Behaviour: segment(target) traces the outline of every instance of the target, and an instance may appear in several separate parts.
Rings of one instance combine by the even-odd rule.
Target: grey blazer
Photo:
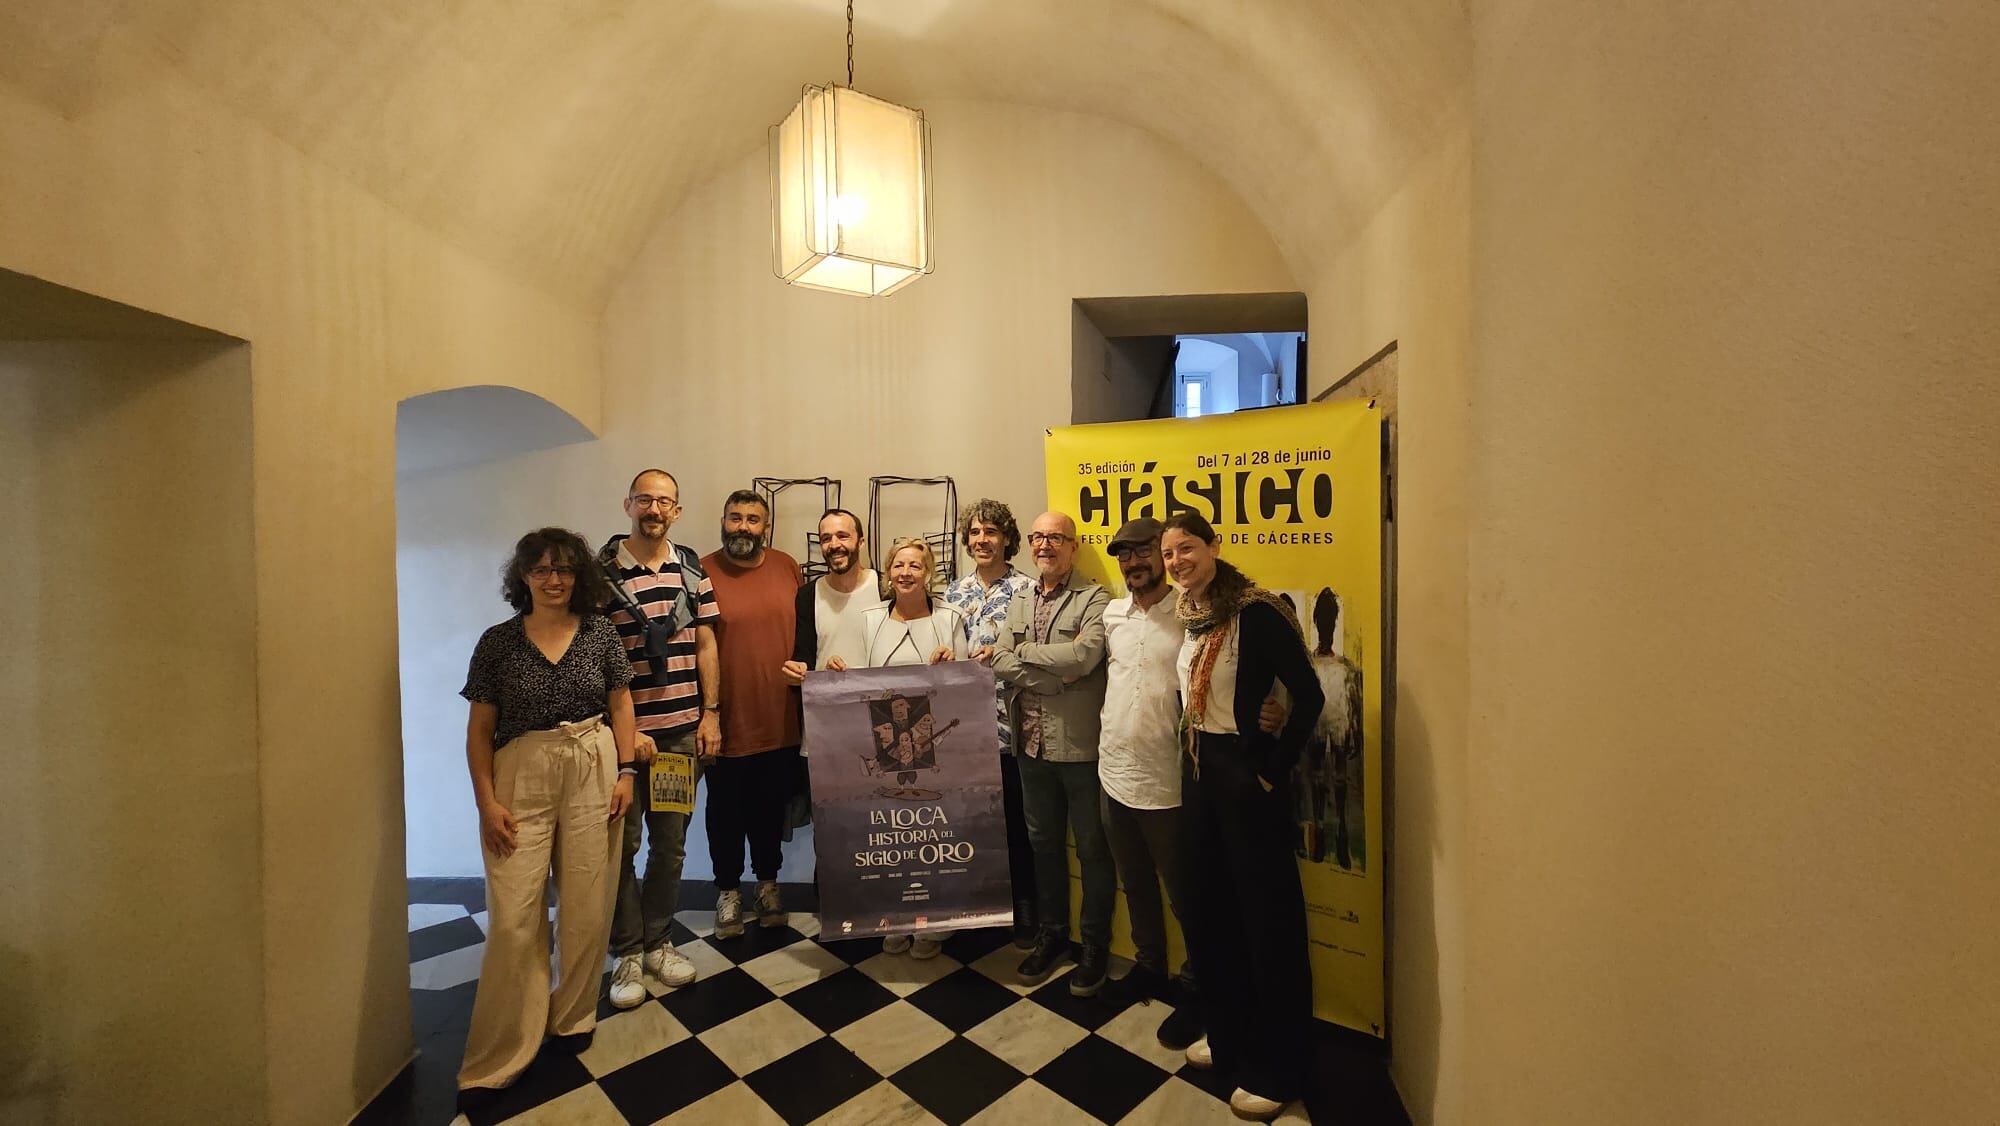
[[[1047,644],[1032,641],[1035,589],[1024,589],[1012,597],[990,661],[1007,703],[1015,752],[1025,744],[1020,703],[1023,693],[1036,693],[1043,709],[1044,762],[1088,762],[1097,759],[1101,711],[1106,689],[1104,611],[1111,597],[1103,587],[1074,574],[1054,611]]]

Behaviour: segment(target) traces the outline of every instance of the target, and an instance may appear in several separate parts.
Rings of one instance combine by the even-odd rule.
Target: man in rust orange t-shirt
[[[720,939],[742,934],[744,904],[738,887],[743,874],[745,841],[757,882],[751,906],[761,926],[780,926],[786,921],[777,886],[787,805],[798,784],[801,725],[797,696],[781,671],[794,649],[797,592],[804,578],[796,559],[767,545],[770,516],[768,503],[756,492],[741,489],[726,498],[721,529],[723,548],[702,558],[721,617],[715,628],[721,675],[721,750],[707,770],[708,797],[706,826],[718,893],[715,934]]]

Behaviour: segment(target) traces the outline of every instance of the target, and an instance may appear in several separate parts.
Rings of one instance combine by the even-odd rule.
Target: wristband
[[[625,763],[620,765],[618,773],[620,777],[627,776],[636,777],[638,772],[637,763]]]

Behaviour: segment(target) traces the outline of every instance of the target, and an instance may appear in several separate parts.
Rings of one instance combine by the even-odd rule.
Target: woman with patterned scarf
[[[1220,1069],[1237,1083],[1230,1106],[1241,1118],[1270,1119],[1304,1092],[1310,1042],[1311,988],[1303,894],[1290,834],[1294,819],[1290,782],[1293,766],[1313,729],[1324,702],[1295,615],[1284,601],[1220,558],[1219,538],[1207,520],[1191,512],[1166,519],[1161,551],[1168,572],[1181,591],[1178,614],[1188,633],[1178,661],[1183,704],[1182,843],[1192,863],[1188,942],[1193,961],[1203,969],[1201,999],[1208,1035],[1187,1049],[1192,1065]],[[1260,706],[1278,682],[1291,694],[1291,712],[1276,736],[1259,729]]]

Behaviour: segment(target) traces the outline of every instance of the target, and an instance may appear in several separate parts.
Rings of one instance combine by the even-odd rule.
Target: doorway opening
[[[1303,293],[1267,293],[1076,299],[1072,308],[1072,422],[1090,423],[1178,417],[1191,418],[1307,401],[1307,307]]]
[[[219,1121],[265,1117],[263,837],[259,766],[250,350],[242,340],[11,271],[0,270],[0,521],[8,530],[3,576],[11,596],[0,607],[0,709],[13,729],[0,754],[9,806],[0,828],[0,1006],[7,1014],[11,1085],[0,1116],[25,1121],[128,1119],[133,1106],[199,1106]],[[98,988],[80,1005],[77,989],[132,961],[135,939],[142,943],[145,988]]]

